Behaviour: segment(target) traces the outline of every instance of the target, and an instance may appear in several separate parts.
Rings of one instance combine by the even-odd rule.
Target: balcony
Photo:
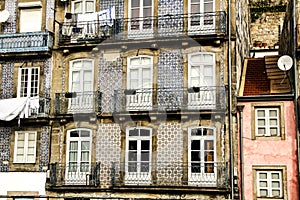
[[[47,52],[51,50],[53,45],[53,35],[51,32],[47,31],[45,32],[34,32],[18,33],[0,34],[0,53],[4,54],[5,53],[34,53]]]
[[[227,163],[221,162],[212,162],[200,163],[198,166],[190,163],[174,162],[144,163],[146,162],[141,163],[135,162],[135,166],[122,163],[101,164],[101,167],[111,170],[101,170],[105,174],[100,174],[100,163],[97,163],[91,164],[83,164],[79,165],[63,164],[54,163],[50,165],[50,173],[47,182],[49,186],[81,186],[100,187],[107,186],[105,182],[100,182],[100,175],[103,180],[109,180],[110,187],[142,186],[144,187],[160,187],[164,188],[168,187],[187,188],[216,188],[223,189],[228,188],[228,167]]]
[[[114,105],[110,107],[114,107],[114,112],[135,111],[148,111],[152,110],[165,111],[192,110],[206,110],[225,109],[226,104],[226,100],[225,87],[194,87],[192,88],[164,88],[150,89],[152,88],[144,89],[129,89],[121,91],[116,90],[112,101]]]
[[[50,100],[49,98],[39,97],[20,97],[22,98],[18,98],[2,99],[0,101],[0,108],[1,112],[0,115],[0,120],[6,121],[10,121],[17,117],[22,118],[30,119],[31,118],[38,118],[47,117],[49,116],[50,108]]]
[[[100,183],[100,163],[84,163],[78,164],[72,163],[64,164],[52,163],[50,166],[50,171],[49,176],[47,182],[50,185],[55,186],[70,185],[68,186],[75,185],[79,185],[98,186]]]
[[[139,39],[163,37],[193,36],[210,35],[215,35],[217,34],[226,35],[226,14],[223,10],[218,12],[208,13],[202,13],[190,15],[168,15],[143,18],[125,19],[116,19],[109,23],[106,21],[97,20],[99,21],[85,21],[60,24],[59,44],[64,45],[86,43],[100,43],[105,40],[109,39],[118,40]]]
[[[66,93],[56,93],[55,96],[55,113],[56,115],[65,114],[88,113],[97,112],[101,111],[101,93],[99,92],[68,92]]]

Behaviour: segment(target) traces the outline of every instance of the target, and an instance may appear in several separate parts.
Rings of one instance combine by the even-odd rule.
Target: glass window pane
[[[257,110],[257,116],[260,117],[265,117],[265,111],[263,110]]]
[[[277,119],[270,119],[269,121],[270,125],[274,126],[277,125]]]
[[[75,2],[74,5],[74,13],[82,13],[82,2]]]
[[[141,163],[141,172],[149,172],[150,168],[149,167],[149,163],[148,162],[144,163],[145,162]]]
[[[81,152],[81,161],[89,161],[89,152]]]
[[[141,150],[150,150],[150,141],[148,140],[142,140],[141,143]]]
[[[131,129],[133,130],[129,130],[129,136],[138,136],[139,135],[138,130],[139,129]]]
[[[272,196],[275,197],[280,197],[280,190],[272,190]]]
[[[131,151],[129,152],[128,153],[128,160],[131,161],[137,161],[137,152],[135,151]]]
[[[205,160],[203,161],[213,162],[214,160],[214,153],[212,152],[206,152],[205,155]]]
[[[79,137],[79,132],[77,131],[71,131],[70,133],[70,137]]]
[[[140,7],[140,0],[131,0],[131,7]]]
[[[137,150],[137,141],[129,141],[129,150]]]
[[[272,117],[277,117],[277,110],[270,110],[269,112],[269,116]]]
[[[80,133],[80,137],[90,137],[90,131],[86,131],[82,130]]]
[[[214,147],[213,140],[207,140],[204,142],[205,148],[205,150],[214,150]]]
[[[259,179],[267,179],[267,173],[260,172],[259,175]]]
[[[264,119],[259,119],[258,121],[257,119],[258,126],[265,126],[266,124]]]
[[[258,128],[258,133],[256,134],[261,135],[265,135],[266,133],[266,132],[265,128]]]
[[[150,136],[150,130],[144,129],[140,129],[140,136]]]
[[[191,143],[191,149],[194,150],[200,150],[201,149],[200,144],[200,140],[192,140]]]
[[[272,173],[272,179],[280,179],[280,177],[279,173]]]
[[[128,163],[128,172],[137,172],[137,163],[135,162],[132,162]]]
[[[142,151],[141,154],[141,161],[149,161],[150,157],[149,151]]]
[[[192,151],[191,154],[191,161],[201,161],[201,156],[200,151]]]
[[[260,181],[259,184],[260,187],[267,187],[267,181]]]
[[[86,12],[89,13],[95,12],[94,11],[94,6],[95,8],[94,3],[94,1],[87,1],[86,4]]]
[[[90,148],[90,142],[88,141],[84,141],[82,142],[81,143],[81,150],[89,150]]]
[[[270,135],[274,136],[278,135],[278,130],[275,126],[274,128],[270,128]]]
[[[71,140],[69,149],[72,150],[78,150],[78,142],[76,141],[72,141]]]
[[[272,181],[272,188],[280,188],[280,182],[278,181]]]
[[[260,195],[261,197],[265,197],[268,196],[268,191],[265,189],[260,189]]]

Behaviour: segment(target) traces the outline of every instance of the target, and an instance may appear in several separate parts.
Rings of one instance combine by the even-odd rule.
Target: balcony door
[[[136,56],[134,57],[128,58],[127,83],[127,90],[133,91],[131,93],[125,92],[126,96],[126,106],[127,110],[152,110],[152,85],[153,81],[152,77],[153,71],[153,58],[149,56]]]
[[[215,130],[214,128],[206,127],[193,127],[189,129],[189,137],[188,142],[189,140],[188,159],[189,163],[188,172],[188,181],[189,185],[210,186],[215,186],[217,178],[216,159],[216,149]]]
[[[189,34],[197,34],[201,33],[214,32],[215,28],[215,19],[214,14],[215,8],[215,4],[214,0],[189,0],[188,15],[188,22],[189,22],[188,26]]]
[[[85,129],[76,129],[68,132],[67,138],[66,167],[66,171],[65,178],[66,184],[77,185],[83,185],[87,184],[87,177],[90,171],[91,161],[91,147],[92,141],[91,130]]]
[[[129,0],[128,11],[128,16],[129,20],[128,25],[128,31],[129,37],[143,37],[141,38],[148,37],[152,37],[153,31],[153,13],[154,15],[153,8],[153,0]]]
[[[69,98],[68,112],[71,113],[86,113],[93,112],[94,110],[94,102],[95,104],[94,97],[93,87],[94,81],[94,65],[93,60],[89,59],[78,59],[80,60],[75,60],[70,62],[70,77],[69,75],[70,81],[69,90],[72,94],[70,100]]]
[[[205,52],[203,53],[190,54],[188,62],[189,62],[188,81],[188,107],[191,109],[202,109],[209,108],[207,109],[215,108],[216,104],[216,97],[215,74],[215,55],[212,53]]]
[[[126,152],[125,175],[125,183],[130,185],[131,184],[137,185],[141,184],[142,185],[146,185],[151,183],[151,156],[152,146],[151,129],[147,128],[139,127],[134,127],[136,128],[131,128],[127,130],[126,141]]]

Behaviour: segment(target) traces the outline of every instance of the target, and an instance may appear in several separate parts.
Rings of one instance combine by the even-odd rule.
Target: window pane
[[[275,126],[273,125],[277,125],[277,119],[270,119],[269,121],[270,125]]]
[[[129,136],[138,136],[139,135],[138,130],[139,129],[131,129],[133,130],[129,130]]]
[[[256,134],[261,135],[265,135],[266,133],[266,132],[265,128],[258,128],[258,133]]]
[[[261,189],[260,192],[260,196],[264,197],[268,196],[268,191],[265,189]]]
[[[82,2],[77,2],[75,3],[74,4],[74,13],[82,13]]]
[[[277,117],[277,110],[270,110],[269,113],[270,117]]]
[[[200,150],[201,149],[200,144],[200,140],[192,140],[191,143],[191,149],[194,150]]]
[[[205,155],[205,160],[203,161],[213,162],[214,160],[214,153],[212,152],[206,152]]]
[[[272,181],[272,187],[275,188],[280,188],[280,182],[276,181]]]
[[[137,150],[137,141],[129,141],[129,150]]]
[[[89,152],[81,152],[81,161],[89,161]]]
[[[140,136],[150,136],[150,130],[144,129],[140,129]]]
[[[131,0],[131,7],[140,7],[140,0]]]
[[[265,111],[263,110],[258,110],[257,112],[257,116],[260,117],[265,117]]]
[[[137,172],[137,163],[133,162],[134,163],[131,162],[129,163],[128,164],[128,172]]]
[[[280,179],[280,177],[279,173],[272,173],[272,179]]]
[[[79,137],[79,132],[77,131],[71,131],[70,133],[70,137]]]
[[[258,126],[265,126],[266,124],[264,119],[259,119],[258,122]]]
[[[149,172],[150,168],[149,167],[149,163],[148,162],[146,163],[141,163],[141,172]]]
[[[260,181],[259,184],[260,187],[267,187],[267,181]]]
[[[94,12],[94,1],[87,1],[86,4],[86,11],[87,13],[91,13]]]
[[[278,135],[278,129],[276,128],[270,128],[270,135],[274,136]]]
[[[205,150],[214,150],[213,140],[207,140],[204,142],[205,148]]]
[[[148,140],[145,140],[141,141],[141,150],[150,150],[150,141]]]
[[[259,179],[267,179],[267,173],[264,173],[260,172],[259,175]]]
[[[201,156],[200,158],[201,154],[200,156],[200,151],[192,151],[191,154],[191,161],[201,161]]]
[[[90,148],[90,142],[88,141],[84,141],[82,142],[81,143],[81,150],[89,150]]]
[[[69,149],[72,150],[78,150],[78,142],[76,141],[72,141],[71,140]]]
[[[280,190],[272,190],[272,196],[275,197],[280,197]]]
[[[150,151],[142,151],[141,154],[141,161],[149,161],[150,156],[148,155],[150,155],[149,152]]]
[[[83,137],[90,137],[90,131],[86,131],[82,130],[80,136]]]
[[[128,154],[129,158],[127,159],[130,161],[137,161],[137,152],[135,151],[130,151]]]

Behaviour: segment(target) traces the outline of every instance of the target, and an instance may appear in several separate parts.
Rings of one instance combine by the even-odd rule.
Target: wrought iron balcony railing
[[[77,163],[72,163],[64,164],[52,163],[50,166],[49,176],[47,182],[49,184],[53,186],[70,185],[81,185],[98,186],[100,183],[100,164],[99,162],[95,163],[85,163],[83,162],[79,164]]]
[[[190,110],[205,110],[224,109],[226,105],[225,87],[195,87],[191,88],[164,88],[150,89],[152,88],[144,89],[132,89],[124,90],[120,91],[116,90],[112,102],[114,103],[113,107],[115,112],[130,111],[134,111],[157,110],[163,111]]]
[[[173,187],[195,187],[228,188],[228,165],[224,162],[205,162],[194,164],[196,163],[170,162],[159,162],[155,163],[147,162],[116,163],[105,163],[101,164],[99,162],[95,163],[80,163],[82,164],[74,163],[62,164],[54,163],[50,165],[49,175],[47,181],[50,186],[64,186],[83,185],[97,187],[106,187],[107,181],[100,182],[100,180],[109,180],[109,186],[115,186],[119,187],[128,185],[135,186],[141,185],[146,186],[164,187],[168,186]],[[109,170],[99,170],[102,167]],[[104,174],[99,174],[102,171]]]
[[[51,50],[53,46],[53,33],[49,32],[50,31],[46,31],[44,32],[34,32],[18,33],[0,34],[0,53],[20,53],[39,52],[46,52]]]
[[[193,163],[171,162],[159,162],[155,163],[147,162],[131,162],[129,163],[122,163],[124,164],[113,163],[112,170],[112,184],[117,186],[126,185],[138,185],[165,186],[169,186],[186,187],[190,186],[197,187],[211,187],[224,188],[228,187],[228,167],[226,163],[222,162],[205,162]]]
[[[55,106],[54,111],[56,115],[61,114],[65,114],[86,113],[97,112],[101,111],[101,93],[99,92],[94,92],[90,91],[92,92],[77,92],[57,93],[55,95]]]
[[[118,19],[114,19],[113,21],[107,22],[107,20],[87,21],[76,21],[69,23],[64,23],[60,24],[60,32],[59,41],[60,45],[84,42],[99,43],[108,38],[121,40],[134,39],[139,39],[159,37],[191,36],[215,34],[226,34],[226,14],[223,10],[218,12],[204,13],[194,13],[190,15],[172,15],[154,16],[142,18]]]

